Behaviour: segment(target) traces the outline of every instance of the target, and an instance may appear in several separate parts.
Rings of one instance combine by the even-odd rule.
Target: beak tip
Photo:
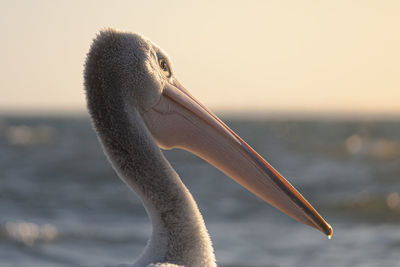
[[[328,239],[331,239],[333,234],[333,228],[328,224],[326,224],[326,226],[324,230],[324,233],[327,235]]]

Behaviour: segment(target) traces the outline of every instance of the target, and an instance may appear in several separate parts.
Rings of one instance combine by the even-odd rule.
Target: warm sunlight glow
[[[172,58],[177,78],[205,104],[214,110],[241,114],[247,112],[290,112],[356,114],[400,114],[400,36],[397,31],[400,24],[400,1],[265,1],[240,3],[231,1],[181,2],[161,1],[154,3],[143,1],[98,2],[2,1],[0,5],[1,54],[0,111],[63,110],[85,111],[82,75],[84,60],[92,39],[101,28],[110,27],[142,33],[163,47]]]

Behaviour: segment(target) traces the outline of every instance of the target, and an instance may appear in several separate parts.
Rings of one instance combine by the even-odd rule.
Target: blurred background
[[[109,27],[143,34],[161,46],[171,57],[177,77],[192,93],[219,116],[296,186],[334,228],[334,235],[330,241],[322,234],[295,221],[262,202],[211,166],[191,154],[176,150],[164,152],[198,202],[214,243],[218,264],[223,267],[300,266],[400,266],[400,33],[400,2],[396,1],[233,1],[204,1],[197,3],[178,1],[0,1],[0,192],[0,266],[102,266],[119,263],[131,263],[141,252],[151,231],[150,223],[140,201],[118,178],[107,161],[99,145],[86,111],[82,77],[84,60],[92,40],[100,30]]]

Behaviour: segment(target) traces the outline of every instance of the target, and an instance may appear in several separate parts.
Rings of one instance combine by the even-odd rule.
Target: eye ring
[[[159,65],[163,73],[167,78],[171,77],[171,71],[167,61],[165,60],[167,59],[162,58],[160,59],[159,60]]]

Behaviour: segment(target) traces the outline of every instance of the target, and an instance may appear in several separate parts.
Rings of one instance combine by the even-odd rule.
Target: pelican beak
[[[304,197],[277,171],[255,151],[216,116],[192,96],[176,79],[165,85],[160,101],[142,115],[150,131],[160,147],[165,149],[176,148],[184,149],[193,153],[204,159],[263,200],[302,223],[313,227],[331,237],[332,229]]]

